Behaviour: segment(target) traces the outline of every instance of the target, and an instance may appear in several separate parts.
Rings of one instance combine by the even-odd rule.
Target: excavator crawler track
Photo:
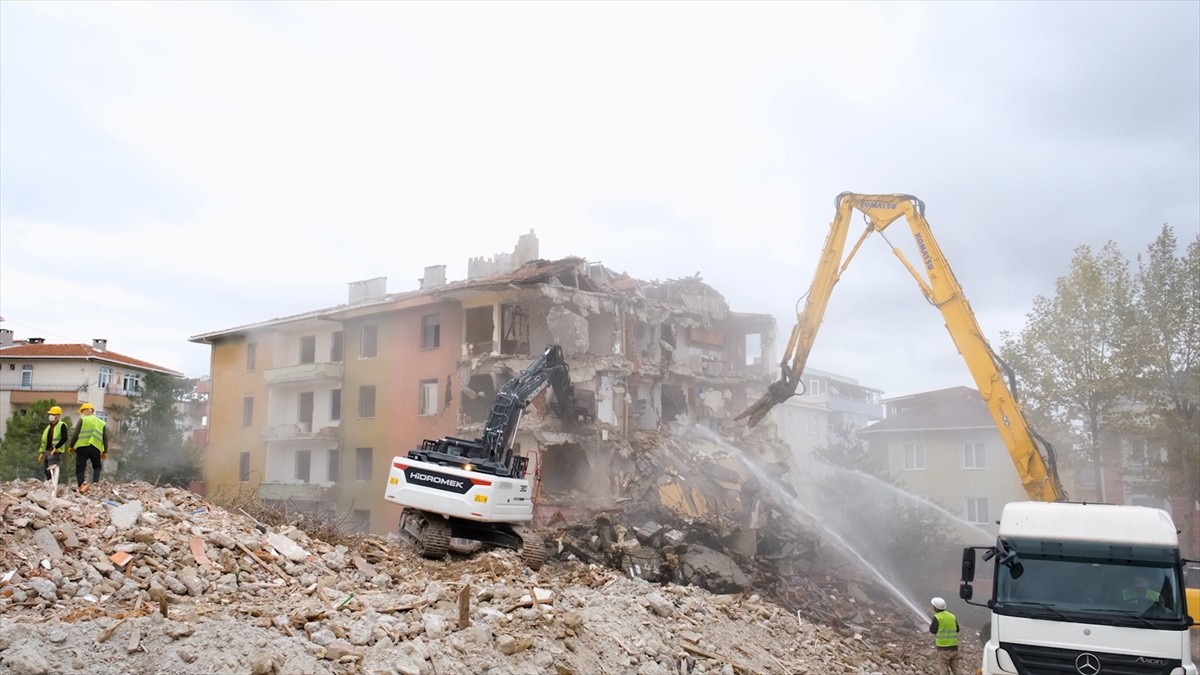
[[[409,509],[403,509],[399,524],[399,532],[400,536],[414,546],[422,557],[433,559],[439,559],[445,557],[450,546],[451,530],[449,523],[442,516]]]
[[[449,548],[451,536],[451,527],[443,517],[435,515],[425,515],[425,526],[422,530],[422,534],[419,544],[419,552],[422,557],[433,559],[440,559],[445,557]]]
[[[521,548],[520,552],[522,561],[533,571],[537,571],[544,565],[545,557],[545,546],[543,540],[536,532],[524,527],[514,527],[513,531],[521,538]]]

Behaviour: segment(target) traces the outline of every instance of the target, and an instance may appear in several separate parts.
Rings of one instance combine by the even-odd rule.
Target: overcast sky
[[[993,345],[1003,330],[1019,331],[1036,295],[1050,295],[1077,247],[1115,241],[1131,259],[1169,222],[1187,240],[1200,228],[1200,2],[927,3],[451,2],[32,3],[0,1],[0,314],[18,338],[40,336],[58,342],[108,338],[110,349],[199,377],[208,373],[209,351],[187,337],[343,303],[348,282],[386,275],[389,293],[414,289],[426,265],[445,264],[450,279],[465,278],[467,258],[511,251],[520,233],[536,230],[544,259],[577,255],[645,280],[701,275],[739,311],[775,314],[785,341],[841,191],[911,193],[926,201],[928,219]],[[837,288],[809,363],[896,395],[973,383],[940,320],[881,239],[873,238]],[[905,227],[887,232],[907,252],[914,248]]]

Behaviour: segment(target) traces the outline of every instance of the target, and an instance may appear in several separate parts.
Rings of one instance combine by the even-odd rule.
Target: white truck
[[[1186,561],[1181,558],[1176,527],[1167,511],[1151,507],[1065,502],[1014,502],[1004,506],[994,547],[970,547],[963,549],[961,598],[970,604],[988,607],[992,611],[980,671],[984,675],[1074,674],[1079,675],[1197,675],[1197,668],[1191,658],[1191,627],[1196,622],[1188,613],[1183,574]],[[977,550],[983,550],[983,561],[994,561],[992,596],[986,603],[972,602]]]

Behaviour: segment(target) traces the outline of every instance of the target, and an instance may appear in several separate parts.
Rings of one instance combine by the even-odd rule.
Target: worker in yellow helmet
[[[92,484],[99,481],[103,461],[106,457],[107,431],[105,422],[96,416],[94,406],[90,403],[83,403],[79,409],[80,418],[71,436],[70,447],[76,455],[76,479],[79,490],[86,493],[89,489],[89,484],[85,481],[88,462],[92,463]]]
[[[56,473],[62,455],[66,450],[69,434],[66,422],[61,420],[62,410],[58,405],[51,407],[48,412],[48,423],[41,434],[38,452],[38,461],[42,464],[46,480],[53,480],[52,467]]]

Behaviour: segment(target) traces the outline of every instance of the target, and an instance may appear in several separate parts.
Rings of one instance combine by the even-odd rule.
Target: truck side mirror
[[[1014,561],[1008,565],[1010,577],[1015,580],[1022,576],[1024,570],[1023,565],[1019,562]]]
[[[975,572],[976,556],[974,548],[969,547],[963,549],[962,554],[961,573],[961,577],[964,584],[968,584],[974,580]],[[969,599],[967,596],[962,596],[960,591],[960,598]]]
[[[966,601],[970,601],[973,597],[973,588],[969,582],[964,582],[960,585],[959,594],[960,598]]]

